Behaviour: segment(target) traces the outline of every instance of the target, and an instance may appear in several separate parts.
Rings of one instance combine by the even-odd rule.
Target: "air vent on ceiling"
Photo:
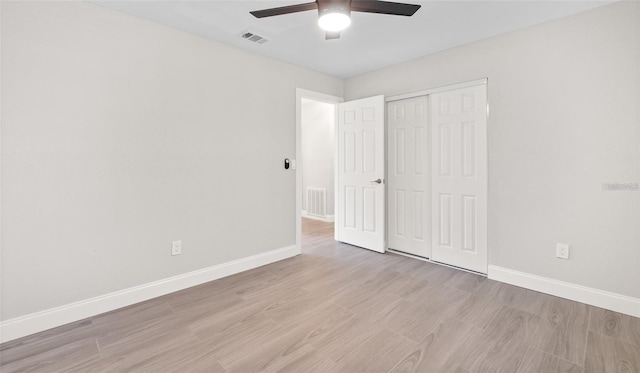
[[[262,44],[266,43],[269,40],[265,38],[252,32],[243,32],[240,36],[245,39],[255,43]]]

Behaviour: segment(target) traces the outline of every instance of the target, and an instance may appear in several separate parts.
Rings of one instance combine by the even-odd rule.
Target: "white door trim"
[[[404,94],[386,97],[385,101],[388,102],[428,95],[436,93],[470,87],[484,84],[488,84],[488,78],[484,78],[480,79],[444,86],[442,86],[425,90]]]
[[[302,141],[301,136],[301,124],[302,100],[303,98],[327,103],[335,105],[335,123],[337,123],[337,104],[344,102],[343,98],[326,94],[300,88],[296,88],[296,151],[295,149],[296,173],[296,247],[301,251],[301,239],[302,235],[301,231],[302,205],[303,192],[302,187],[302,160],[301,145]]]

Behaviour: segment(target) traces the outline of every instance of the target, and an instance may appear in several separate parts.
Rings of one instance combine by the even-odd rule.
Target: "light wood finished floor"
[[[1,372],[323,372],[503,372],[514,373],[537,372],[640,372],[640,319],[492,281],[483,277],[392,254],[380,254],[334,242],[331,224],[304,219],[303,255],[4,344],[1,348]]]

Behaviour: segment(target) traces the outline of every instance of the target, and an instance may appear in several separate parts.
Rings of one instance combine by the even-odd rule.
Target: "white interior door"
[[[432,160],[432,260],[483,273],[487,273],[487,112],[486,85],[470,87],[430,95],[431,141],[433,153]]]
[[[388,248],[427,258],[430,256],[429,220],[430,216],[429,208],[428,149],[428,121],[427,112],[428,100],[426,95],[418,97],[389,102],[387,108],[387,124],[388,214]]]
[[[385,175],[384,130],[384,96],[373,97],[339,104],[337,163],[336,187],[337,201],[335,228],[335,236],[336,240],[379,252],[385,252],[385,188],[384,179]]]

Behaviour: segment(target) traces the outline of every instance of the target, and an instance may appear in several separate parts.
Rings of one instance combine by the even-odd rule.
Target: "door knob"
[[[378,179],[370,181],[371,183],[375,183],[380,184],[384,181],[382,179],[378,178]]]

